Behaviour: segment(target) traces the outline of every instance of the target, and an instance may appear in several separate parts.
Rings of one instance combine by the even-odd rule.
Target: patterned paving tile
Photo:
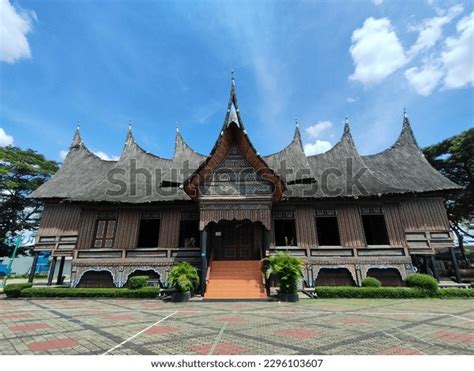
[[[456,354],[474,355],[474,306],[472,300],[367,300],[363,299],[305,300],[295,304],[291,303],[247,302],[192,302],[180,305],[152,300],[94,299],[74,300],[0,300],[0,354],[102,354],[135,334],[141,333],[115,350],[113,354],[229,354]],[[159,324],[141,332],[171,313],[175,314]]]

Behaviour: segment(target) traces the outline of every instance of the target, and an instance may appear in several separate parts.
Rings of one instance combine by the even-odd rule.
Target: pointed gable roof
[[[184,183],[184,189],[187,194],[194,199],[199,196],[199,187],[206,178],[215,171],[222,161],[226,158],[234,144],[238,147],[240,152],[254,169],[265,179],[271,182],[274,188],[273,193],[273,201],[279,201],[285,188],[283,182],[267,164],[255,149],[248,136],[242,119],[240,115],[235,88],[235,81],[232,77],[230,96],[222,129],[208,157]]]
[[[296,126],[292,141],[282,150],[273,154],[262,157],[273,170],[287,182],[292,182],[296,180],[312,178],[309,162],[304,152],[304,148],[302,143],[301,134],[298,126]]]
[[[109,161],[103,160],[88,149],[83,142],[81,136],[79,127],[77,126],[69,151],[64,160],[62,165],[53,177],[48,181],[36,189],[31,195],[32,198],[55,199],[72,199],[86,195],[99,183],[111,168],[115,165],[116,161]]]
[[[367,167],[371,169],[376,175],[380,179],[390,184],[398,189],[398,193],[413,193],[458,190],[462,188],[444,176],[431,166],[416,142],[408,117],[404,114],[402,129],[398,138],[391,147],[377,154],[364,156],[361,157]]]

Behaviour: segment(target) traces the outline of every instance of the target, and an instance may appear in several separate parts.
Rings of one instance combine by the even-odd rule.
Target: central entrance
[[[253,223],[249,221],[221,221],[218,223],[212,223],[209,227],[211,235],[211,243],[215,260],[257,260],[261,258],[262,238],[262,225],[259,223]]]

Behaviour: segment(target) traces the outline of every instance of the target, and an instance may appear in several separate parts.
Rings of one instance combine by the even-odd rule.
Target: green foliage
[[[187,262],[179,262],[174,265],[171,270],[168,276],[167,281],[169,287],[176,290],[180,292],[192,292],[196,289],[199,284],[199,276],[196,268]]]
[[[20,297],[21,295],[22,290],[32,287],[32,283],[21,283],[17,284],[9,284],[4,287],[4,293],[5,293],[7,297],[14,298]]]
[[[148,284],[149,277],[147,276],[135,276],[130,278],[128,284],[129,288],[133,290],[140,289],[147,286]]]
[[[354,287],[350,286],[332,287],[325,287],[319,286],[315,288],[318,298],[389,298],[400,299],[423,298],[432,297],[434,294],[430,291],[419,288],[382,287]]]
[[[382,286],[381,282],[377,279],[373,277],[367,277],[363,279],[361,283],[362,287],[380,287]]]
[[[436,292],[437,297],[444,298],[474,298],[474,289],[447,288],[442,288],[444,289],[440,289]]]
[[[17,279],[28,278],[29,276],[29,274],[13,274],[9,276],[9,279]],[[35,273],[34,278],[47,278],[48,274],[46,273]]]
[[[160,287],[148,287],[132,290],[124,288],[40,288],[34,287],[36,288],[28,288],[21,291],[21,296],[24,297],[80,297],[98,297],[121,298],[154,298],[158,297],[160,291]]]
[[[448,195],[446,201],[449,219],[452,229],[457,236],[460,249],[465,264],[469,267],[469,262],[463,241],[465,236],[471,236],[463,225],[465,221],[470,219],[470,214],[474,208],[474,127],[457,135],[438,143],[423,149],[426,158],[433,167],[455,183],[464,187],[463,191]]]
[[[41,210],[41,204],[39,201],[29,198],[30,193],[37,188],[47,180],[57,171],[58,167],[57,162],[48,160],[42,155],[30,149],[26,150],[10,146],[0,148],[0,256],[10,256],[12,248],[5,240],[8,232],[14,233],[15,231],[32,230],[37,229],[39,220],[39,214]]]
[[[437,280],[433,277],[429,275],[425,274],[414,273],[407,276],[405,280],[406,284],[411,287],[415,287],[435,292],[438,290],[438,284]]]
[[[273,277],[277,278],[279,282],[280,292],[284,294],[296,294],[298,281],[303,278],[302,267],[303,262],[301,258],[290,256],[288,253],[280,252],[268,258],[269,264],[266,272],[267,278]]]

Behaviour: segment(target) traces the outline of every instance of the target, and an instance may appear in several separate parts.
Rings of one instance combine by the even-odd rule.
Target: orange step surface
[[[212,261],[209,280],[204,297],[207,299],[255,299],[266,298],[266,294],[262,279],[262,274],[259,261]]]

